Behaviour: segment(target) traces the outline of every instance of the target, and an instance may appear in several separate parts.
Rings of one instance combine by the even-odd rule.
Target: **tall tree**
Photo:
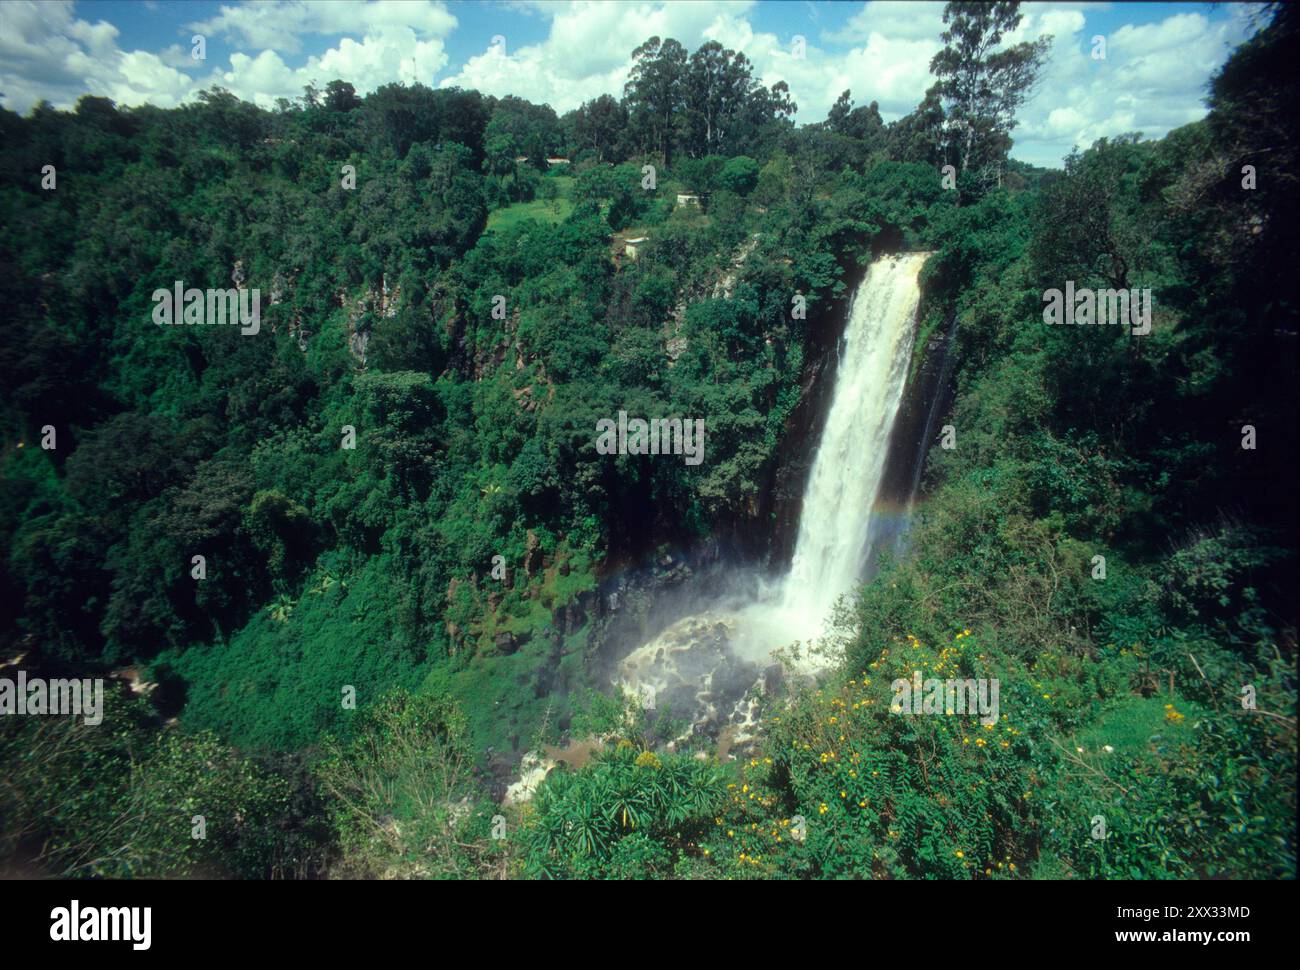
[[[888,126],[887,139],[891,157],[896,160],[938,165],[942,163],[946,154],[947,133],[944,112],[937,82],[928,89],[924,98],[914,111]]]
[[[1300,86],[1294,66],[1300,58],[1300,10],[1289,4],[1271,4],[1256,11],[1256,16],[1269,19],[1261,30],[1237,50],[1212,79],[1208,101],[1211,110],[1208,120],[1219,151],[1177,196],[1182,209],[1210,218],[1219,227],[1213,249],[1227,262],[1256,277],[1246,288],[1253,293],[1269,292],[1276,281],[1290,280],[1289,297],[1274,302],[1267,311],[1277,326],[1284,326],[1274,314],[1291,315],[1299,304],[1293,258],[1300,247],[1300,205],[1300,139],[1293,117]],[[1269,77],[1268,85],[1260,85],[1259,78]]]
[[[1052,41],[1050,36],[1001,48],[1003,36],[1017,29],[1022,19],[1018,2],[949,2],[945,8],[943,21],[949,27],[941,36],[945,46],[931,60],[930,71],[938,78],[940,95],[947,104],[947,116],[955,131],[960,171],[992,167],[1000,171],[1010,145],[1010,132],[1015,126],[1014,112],[1026,101]]]
[[[885,128],[877,102],[873,101],[867,106],[854,107],[850,90],[844,90],[829,111],[824,127],[830,131],[866,142],[874,148],[884,139]]]
[[[726,154],[725,147],[729,145],[728,136],[734,134],[734,127],[743,115],[745,107],[756,85],[752,77],[751,64],[745,55],[722,47],[717,41],[708,41],[691,56],[684,84],[683,142],[686,149],[694,158],[712,154]]]
[[[361,99],[357,97],[354,86],[348,82],[336,79],[329,82],[326,86],[324,105],[329,111],[344,112],[349,111],[361,106]]]
[[[744,111],[745,122],[737,138],[733,139],[732,151],[740,151],[755,157],[769,154],[769,146],[780,134],[793,128],[793,117],[798,110],[797,104],[791,99],[788,84],[784,81],[779,81],[767,88],[756,84],[747,100]]]
[[[600,163],[609,160],[614,156],[616,147],[628,124],[628,111],[616,98],[606,94],[585,103],[575,112],[572,120],[574,140],[578,148],[592,150]]]
[[[675,119],[684,102],[684,83],[688,59],[686,49],[674,39],[662,40],[655,35],[632,52],[634,62],[625,90],[631,124],[638,134],[642,150],[661,155],[665,165],[671,164]]]

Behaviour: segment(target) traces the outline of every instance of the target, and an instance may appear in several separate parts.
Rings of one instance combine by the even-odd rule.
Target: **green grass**
[[[489,214],[486,232],[509,228],[525,220],[532,220],[548,224],[560,224],[572,213],[573,207],[570,197],[574,180],[573,176],[547,176],[546,181],[555,182],[559,195],[553,200],[536,199],[532,201],[519,203],[499,209]]]
[[[1162,692],[1148,698],[1132,696],[1117,700],[1104,711],[1096,723],[1078,734],[1077,744],[1092,754],[1109,745],[1115,749],[1115,754],[1133,756],[1146,753],[1154,746],[1192,740],[1193,724],[1205,713],[1201,707],[1176,695],[1172,697]],[[1183,720],[1171,721],[1166,717],[1166,705],[1171,703],[1177,712],[1184,715]]]
[[[490,213],[487,224],[486,232],[507,229],[527,219],[553,225],[561,223],[571,214],[574,205],[566,198],[558,198],[550,201],[536,200],[529,202],[515,204]]]

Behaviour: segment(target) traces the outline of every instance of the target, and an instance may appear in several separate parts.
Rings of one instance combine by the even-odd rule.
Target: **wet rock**
[[[541,783],[549,772],[557,766],[557,762],[549,757],[545,757],[536,751],[529,751],[521,758],[519,779],[507,787],[503,800],[505,805],[520,804],[530,800]]]
[[[785,684],[785,669],[779,662],[770,665],[763,671],[762,680],[764,694],[770,695],[775,693]]]
[[[686,734],[676,740],[680,742],[694,735],[706,738],[716,738],[746,696],[760,680],[760,666],[736,655],[731,646],[736,630],[736,618],[730,614],[710,612],[688,617],[671,626],[652,641],[629,654],[618,667],[618,678],[623,690],[651,708],[671,707],[674,717],[686,717],[691,725]]]

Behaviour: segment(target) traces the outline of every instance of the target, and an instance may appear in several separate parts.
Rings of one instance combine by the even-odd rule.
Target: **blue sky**
[[[565,111],[600,93],[620,93],[633,47],[652,34],[675,37],[692,49],[710,38],[748,54],[765,83],[784,80],[791,86],[801,123],[820,120],[841,90],[849,87],[857,104],[877,100],[887,121],[912,110],[932,81],[927,68],[942,29],[942,3],[788,0],[510,0],[506,2],[399,0],[278,0],[242,3],[195,0],[8,0],[0,5],[0,90],[5,108],[26,113],[39,99],[70,107],[85,92],[106,96],[124,104],[176,105],[214,83],[268,107],[279,97],[297,97],[308,81],[351,80],[362,93],[393,81],[469,87],[494,95],[515,94]],[[1053,166],[1075,145],[1132,130],[1154,138],[1203,115],[1206,82],[1234,46],[1250,34],[1251,5],[1026,3],[1017,41],[1050,32],[1055,40],[1036,98],[1021,111],[1013,156]],[[206,59],[191,58],[191,36],[205,36]],[[1093,36],[1106,37],[1106,59],[1092,58]],[[793,55],[794,37],[805,37],[806,56]]]

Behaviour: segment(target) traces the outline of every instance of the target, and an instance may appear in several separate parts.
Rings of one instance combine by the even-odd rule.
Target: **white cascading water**
[[[756,708],[747,688],[775,650],[797,641],[806,646],[820,638],[835,601],[855,588],[867,557],[872,514],[885,469],[890,434],[901,401],[912,352],[919,296],[918,276],[929,253],[886,256],[874,263],[853,297],[829,410],[806,486],[794,556],[789,572],[778,585],[743,603],[721,602],[676,622],[622,659],[617,680],[630,695],[670,700],[675,713],[690,713],[694,724],[727,721],[745,731]],[[825,653],[803,651],[796,665],[806,672],[816,672],[832,659]]]
[[[871,514],[883,476],[890,435],[902,397],[912,352],[919,295],[918,277],[928,253],[916,253],[882,258],[873,264],[853,299],[831,404],[805,492],[794,555],[776,607],[787,627],[805,640],[816,636],[836,600],[854,587],[866,557]]]

